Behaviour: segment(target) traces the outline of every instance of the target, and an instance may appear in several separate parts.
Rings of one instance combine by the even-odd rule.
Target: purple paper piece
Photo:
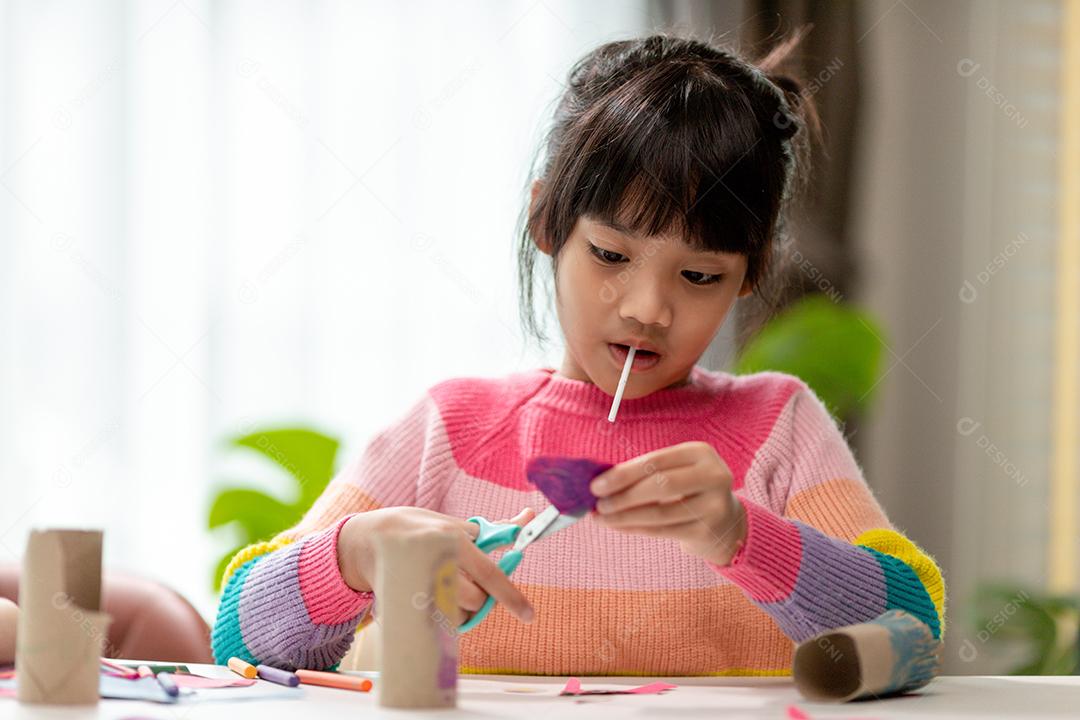
[[[531,459],[527,467],[527,477],[561,513],[572,515],[584,514],[595,509],[597,499],[588,488],[594,478],[614,465],[607,463],[603,463],[584,458],[542,456]]]

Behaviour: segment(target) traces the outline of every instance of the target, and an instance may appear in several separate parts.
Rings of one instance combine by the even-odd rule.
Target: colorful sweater
[[[341,578],[336,556],[337,532],[351,514],[391,506],[419,506],[457,517],[510,518],[526,505],[540,511],[548,504],[525,476],[526,461],[537,455],[579,456],[614,463],[688,440],[707,440],[728,464],[749,522],[745,543],[726,567],[683,553],[677,541],[634,535],[599,526],[590,517],[532,546],[512,578],[536,610],[535,622],[523,625],[498,604],[482,624],[460,637],[461,672],[596,675],[788,675],[795,643],[828,629],[869,620],[892,608],[904,609],[927,623],[938,638],[944,626],[944,585],[936,563],[892,526],[870,491],[838,427],[816,395],[799,378],[772,372],[741,376],[694,367],[689,384],[622,402],[615,424],[606,422],[611,398],[594,385],[539,369],[498,379],[462,378],[438,383],[342,470],[295,528],[240,552],[229,566],[212,640],[219,663],[233,656],[283,667],[330,668],[341,660],[374,601],[373,594],[353,591]]]

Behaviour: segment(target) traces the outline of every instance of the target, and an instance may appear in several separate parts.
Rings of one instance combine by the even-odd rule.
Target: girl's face
[[[612,396],[616,391],[629,344],[639,348],[623,397],[641,397],[663,388],[686,383],[689,373],[723,323],[736,299],[752,292],[745,278],[747,262],[745,255],[694,250],[676,234],[640,237],[621,226],[613,227],[586,215],[578,219],[557,259],[556,305],[567,348],[560,371],[566,377],[591,382]]]

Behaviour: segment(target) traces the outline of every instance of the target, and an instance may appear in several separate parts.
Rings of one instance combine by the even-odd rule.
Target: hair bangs
[[[571,220],[586,215],[645,237],[673,233],[696,249],[747,254],[760,245],[754,229],[768,213],[755,196],[739,197],[734,188],[763,188],[769,184],[761,174],[762,163],[753,153],[762,135],[749,102],[734,84],[699,67],[662,65],[640,74],[598,102],[580,125],[579,145],[562,177],[553,178],[563,187],[578,188],[561,217]]]

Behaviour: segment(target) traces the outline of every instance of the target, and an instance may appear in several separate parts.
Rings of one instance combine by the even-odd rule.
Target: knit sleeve
[[[212,635],[212,649],[217,662],[224,663],[234,655],[254,664],[262,663],[285,668],[325,669],[337,665],[348,651],[355,631],[370,621],[374,593],[353,591],[343,580],[337,560],[337,540],[341,528],[351,515],[386,507],[411,505],[432,508],[439,497],[439,478],[448,452],[437,408],[429,392],[396,421],[374,437],[358,458],[336,475],[298,524],[267,541],[256,543],[241,550],[227,566],[223,579],[223,590]]]
[[[337,540],[341,528],[351,515],[347,515],[331,527],[296,540],[276,539],[260,550],[270,550],[256,555],[242,563],[226,581],[212,635],[212,647],[216,662],[224,664],[234,656],[253,664],[261,663],[291,670],[298,668],[325,669],[337,665],[347,652],[358,624],[373,602],[373,593],[355,591],[343,581],[337,563]]]
[[[739,494],[746,513],[748,530],[744,544],[728,564],[714,568],[741,588],[755,604],[771,615],[788,637],[798,642],[832,628],[868,621],[889,610],[901,609],[924,621],[939,638],[944,628],[944,585],[940,571],[933,559],[892,526],[871,492],[841,432],[823,404],[805,385],[791,397],[787,428],[773,433],[766,442],[774,445],[765,454],[785,456],[775,480],[783,490],[775,495],[783,506],[775,509]]]

